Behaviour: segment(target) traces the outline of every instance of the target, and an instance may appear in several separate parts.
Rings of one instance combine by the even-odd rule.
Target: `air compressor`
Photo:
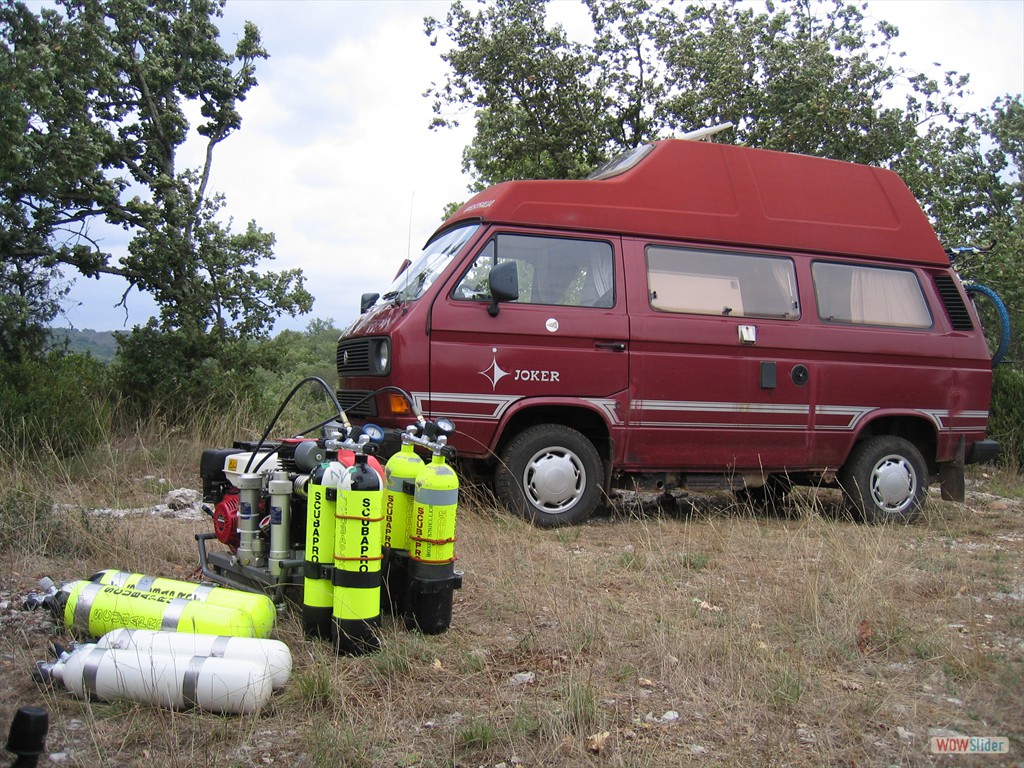
[[[429,594],[442,580],[447,591],[461,587],[461,574],[453,571],[454,556],[444,565],[444,579],[430,578],[426,589],[408,587],[409,522],[418,470],[430,465],[415,455],[416,447],[452,459],[456,452],[445,442],[456,426],[448,419],[426,420],[409,394],[402,393],[411,404],[414,422],[389,437],[402,445],[399,471],[392,456],[387,472],[377,458],[388,435],[374,424],[351,425],[333,392],[319,378],[299,382],[316,381],[333,400],[338,414],[307,431],[281,439],[269,439],[274,421],[258,441],[235,441],[229,448],[204,449],[200,461],[204,509],[211,518],[213,531],[197,534],[200,570],[208,580],[238,589],[270,595],[279,606],[288,602],[301,607],[305,635],[333,641],[339,653],[358,653],[375,650],[381,615],[405,616],[407,626],[431,633],[446,630],[450,619],[428,630],[411,617],[408,594]],[[217,540],[226,550],[209,548]]]

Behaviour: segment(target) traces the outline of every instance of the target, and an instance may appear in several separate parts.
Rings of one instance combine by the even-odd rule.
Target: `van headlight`
[[[386,338],[374,340],[371,352],[370,362],[374,373],[378,375],[386,375],[390,369],[391,356],[390,341]]]

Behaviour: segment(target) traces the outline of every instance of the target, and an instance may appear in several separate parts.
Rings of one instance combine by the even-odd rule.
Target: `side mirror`
[[[516,262],[508,261],[497,265],[491,270],[488,276],[488,282],[492,301],[488,307],[489,316],[497,316],[499,302],[517,300],[519,295],[518,273]]]
[[[361,295],[360,306],[360,314],[365,313],[368,309],[372,307],[379,297],[379,293],[365,293]]]

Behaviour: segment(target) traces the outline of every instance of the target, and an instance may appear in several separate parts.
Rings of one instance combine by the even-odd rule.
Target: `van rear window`
[[[826,322],[923,329],[932,327],[932,318],[916,274],[909,270],[824,262],[815,262],[811,268],[820,319]]]
[[[646,248],[649,301],[652,309],[669,312],[720,315],[734,317],[755,317],[795,319],[801,316],[793,263],[789,258],[654,246]]]

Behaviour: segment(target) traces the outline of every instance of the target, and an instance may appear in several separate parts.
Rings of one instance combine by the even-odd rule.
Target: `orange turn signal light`
[[[390,411],[393,415],[404,416],[412,414],[411,408],[406,398],[401,395],[395,393],[388,395],[388,403]]]

